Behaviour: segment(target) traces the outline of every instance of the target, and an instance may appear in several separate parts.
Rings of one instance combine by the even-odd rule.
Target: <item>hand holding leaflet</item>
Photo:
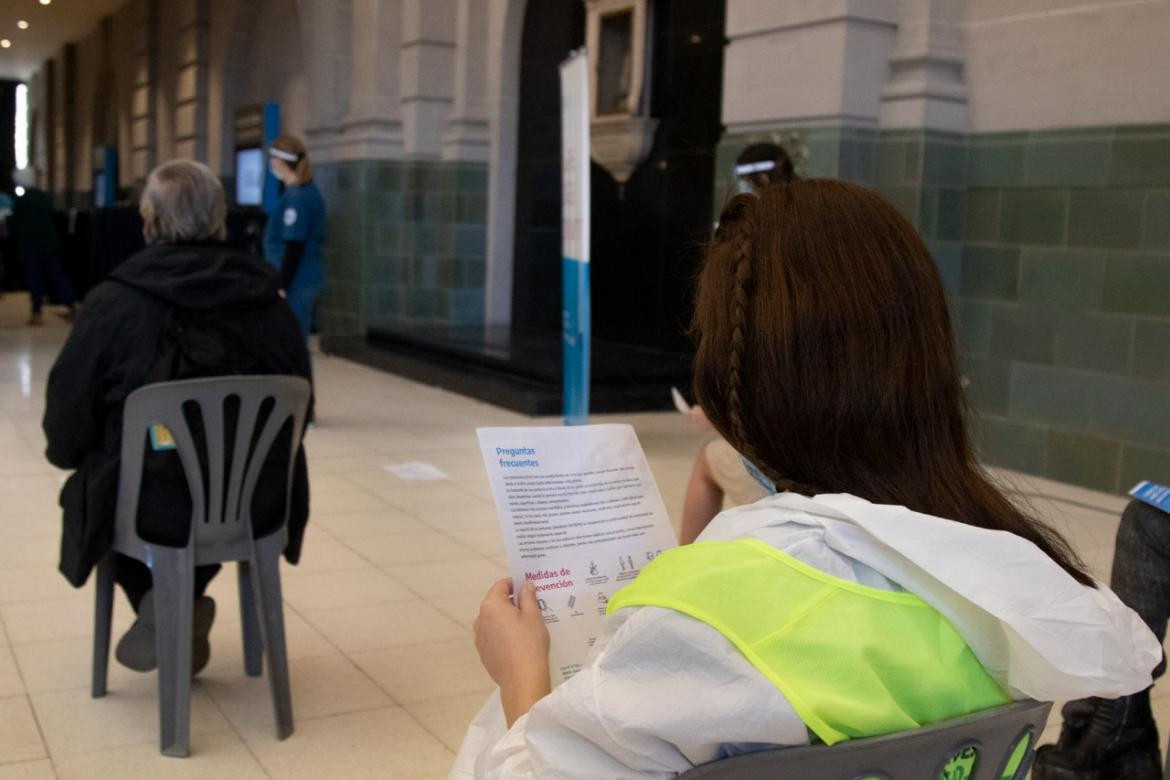
[[[554,686],[580,670],[601,629],[610,596],[664,550],[676,545],[675,535],[653,477],[632,427],[625,425],[512,428],[482,428],[477,431],[499,518],[515,593],[520,593],[526,581],[534,582],[539,607],[550,634],[550,670]]]

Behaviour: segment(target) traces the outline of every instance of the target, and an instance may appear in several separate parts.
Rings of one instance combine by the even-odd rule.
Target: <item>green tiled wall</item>
[[[1170,125],[1162,126],[1089,128],[970,137],[964,268],[960,322],[967,373],[983,395],[972,397],[973,406],[995,430],[980,440],[986,459],[1056,479],[1120,493],[1140,479],[1170,480],[1170,246]],[[1019,260],[1016,277],[1006,265],[984,264],[981,271],[967,266],[968,257],[984,258],[1011,252]],[[990,328],[990,339],[971,338],[966,329]],[[1029,453],[1020,467],[1021,450]]]
[[[1140,479],[1170,480],[1170,124],[970,135],[814,127],[722,139],[717,196],[729,190],[733,157],[749,142],[773,139],[803,150],[801,165],[803,175],[840,177],[870,186],[884,195],[918,227],[935,258],[952,299],[956,331],[973,411],[973,434],[986,461],[1102,490],[1123,492]]]
[[[405,323],[462,324],[482,322],[484,313],[487,165],[464,162],[361,160],[319,164],[315,176],[327,202],[328,216],[325,258],[329,280],[318,307],[318,320],[325,338],[363,334],[367,328]]]

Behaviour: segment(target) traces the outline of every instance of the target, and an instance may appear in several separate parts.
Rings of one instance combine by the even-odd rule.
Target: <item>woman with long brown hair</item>
[[[1064,539],[1009,502],[979,469],[966,434],[964,401],[941,279],[917,233],[893,207],[869,190],[837,181],[806,179],[735,197],[724,212],[700,276],[694,316],[696,393],[709,418],[774,495],[717,516],[694,543],[662,554],[611,600],[607,628],[584,670],[550,693],[546,633],[531,585],[512,604],[506,579],[489,590],[476,624],[476,644],[488,672],[500,687],[471,727],[452,776],[664,777],[739,752],[899,732],[1024,698],[1052,700],[1127,693],[1146,688],[1162,651],[1147,627],[1107,589],[1093,582]]]

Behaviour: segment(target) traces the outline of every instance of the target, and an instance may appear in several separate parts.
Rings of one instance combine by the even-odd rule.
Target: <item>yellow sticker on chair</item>
[[[176,444],[171,433],[166,427],[161,424],[153,424],[149,430],[151,446],[152,450],[157,452],[162,451],[170,451],[176,449]]]

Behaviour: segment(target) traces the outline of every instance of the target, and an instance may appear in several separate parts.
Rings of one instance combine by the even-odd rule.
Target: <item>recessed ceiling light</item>
[[[29,28],[29,23],[25,20],[19,20],[17,23],[18,29],[25,30]]]
[[[0,47],[7,49],[11,47],[11,41],[8,39],[0,39]]]
[[[39,0],[40,4],[46,6],[50,4],[52,0]]]

